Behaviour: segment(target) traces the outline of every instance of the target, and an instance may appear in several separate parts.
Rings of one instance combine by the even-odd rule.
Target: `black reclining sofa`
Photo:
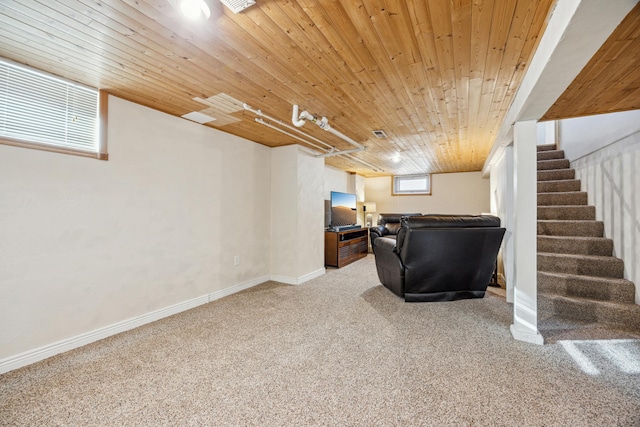
[[[425,216],[403,216],[396,238],[378,237],[373,241],[376,267],[379,279],[382,284],[407,302],[448,301],[469,298],[483,298],[495,267],[497,256],[505,231],[500,225],[499,218],[489,215],[425,215]]]
[[[423,215],[420,213],[380,213],[377,220],[378,226],[370,228],[370,241],[372,249],[374,248],[374,242],[377,237],[385,237],[396,238],[397,233],[400,228],[400,224],[402,216],[418,216]]]

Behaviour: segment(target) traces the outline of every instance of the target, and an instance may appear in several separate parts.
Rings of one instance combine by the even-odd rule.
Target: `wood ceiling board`
[[[417,141],[421,140],[420,136],[416,134],[414,130],[416,126],[414,110],[411,106],[411,101],[406,92],[404,85],[391,60],[385,51],[377,31],[367,10],[362,2],[354,2],[356,6],[345,10],[352,24],[355,28],[357,40],[363,40],[356,47],[366,52],[362,56],[370,56],[375,63],[376,74],[374,78],[380,81],[380,86],[389,85],[388,98],[384,101],[396,112],[387,116],[392,120],[384,127],[399,135],[406,136]],[[368,107],[377,109],[380,104],[375,104]],[[394,141],[400,144],[401,141]]]
[[[368,148],[354,155],[385,170],[381,174],[480,170],[492,142],[492,133],[497,129],[518,85],[553,1],[479,0],[276,0],[262,1],[236,15],[219,6],[210,20],[201,25],[185,24],[166,0],[4,0],[0,6],[0,55],[93,86],[109,90],[110,94],[178,116],[207,108],[192,98],[206,98],[224,93],[289,123],[293,102],[317,115],[328,117],[332,126]],[[296,143],[294,139],[253,122],[254,115],[241,111],[228,115],[241,121],[216,127],[268,146]],[[351,147],[309,122],[302,130],[343,150]],[[349,159],[327,158],[327,163],[370,176],[381,175]],[[384,129],[389,138],[376,140],[370,132],[374,129]],[[390,160],[397,152],[404,158],[399,164]]]
[[[638,95],[638,87],[640,87],[640,24],[640,3],[638,3],[618,26],[565,91],[548,110],[540,120],[552,120],[640,109],[640,99]]]

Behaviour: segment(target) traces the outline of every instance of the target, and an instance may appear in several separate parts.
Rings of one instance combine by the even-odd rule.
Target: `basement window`
[[[0,58],[0,143],[4,144],[97,158],[105,160],[108,158],[106,150],[106,93]],[[103,129],[99,129],[102,121]]]
[[[392,195],[431,195],[431,174],[414,174],[416,175],[392,176]]]

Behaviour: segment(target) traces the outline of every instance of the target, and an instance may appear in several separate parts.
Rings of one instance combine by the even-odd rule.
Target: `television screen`
[[[353,194],[331,191],[331,220],[330,222],[331,226],[338,226],[355,225],[357,222],[357,214],[356,195]]]

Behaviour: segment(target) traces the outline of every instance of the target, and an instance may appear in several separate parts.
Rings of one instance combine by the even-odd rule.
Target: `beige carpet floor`
[[[372,256],[296,287],[270,282],[194,309],[0,376],[0,426],[491,426],[640,426],[640,340],[561,342],[541,347],[513,340],[510,334],[511,308],[502,297],[491,294],[482,299],[440,303],[405,303],[378,283]]]

